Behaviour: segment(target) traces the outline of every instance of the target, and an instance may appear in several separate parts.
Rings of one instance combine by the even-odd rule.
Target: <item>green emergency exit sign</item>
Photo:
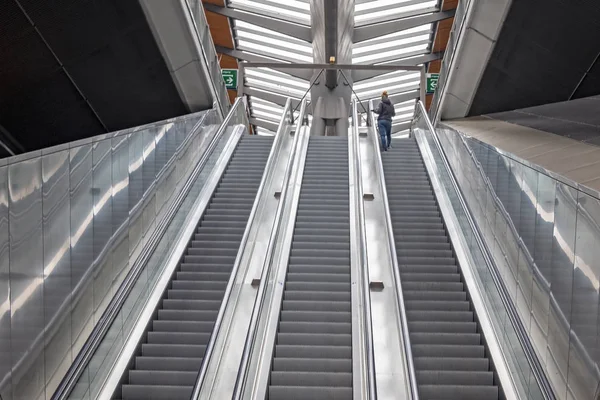
[[[427,94],[431,94],[434,93],[438,83],[439,78],[439,74],[437,73],[428,73],[427,76]]]
[[[222,76],[225,83],[227,89],[237,89],[238,79],[238,70],[236,69],[222,69]]]

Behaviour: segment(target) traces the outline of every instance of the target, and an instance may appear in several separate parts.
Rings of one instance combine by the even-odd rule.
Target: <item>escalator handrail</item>
[[[377,389],[376,385],[374,351],[372,320],[369,277],[369,267],[367,249],[366,227],[365,222],[364,202],[363,198],[364,192],[362,181],[361,163],[359,141],[359,123],[357,107],[357,101],[354,101],[352,111],[353,122],[352,139],[352,149],[354,165],[356,202],[359,231],[359,249],[360,253],[359,264],[359,269],[362,273],[361,295],[363,296],[363,308],[365,328],[365,340],[367,364],[367,389],[368,387],[367,399],[373,400],[377,400]]]
[[[127,299],[144,268],[152,255],[154,250],[160,241],[170,222],[187,196],[197,177],[203,169],[226,130],[226,127],[239,106],[243,106],[243,102],[236,100],[229,113],[213,136],[205,151],[174,201],[166,212],[161,224],[157,226],[155,231],[131,268],[88,338],[81,349],[65,376],[52,396],[52,400],[60,400],[67,399],[76,385],[80,377],[95,353]],[[192,129],[198,129],[197,125]]]
[[[302,126],[303,126],[306,109],[306,100],[302,100],[300,109],[293,141],[281,188],[281,192],[273,224],[273,228],[270,235],[262,268],[262,272],[249,326],[245,341],[232,396],[232,400],[242,400],[247,378],[251,355],[253,351],[259,323],[259,319],[262,313],[263,306],[267,285],[267,279],[273,264],[274,250],[279,234],[286,197],[298,145]]]
[[[417,383],[409,331],[404,299],[398,262],[393,229],[390,212],[386,182],[380,148],[379,138],[376,129],[376,123],[373,112],[374,106],[372,99],[369,103],[369,125],[376,159],[382,195],[382,199],[385,212],[386,229],[392,264],[392,271],[396,293],[396,298],[397,304],[400,314],[400,320],[403,339],[403,344],[409,378],[411,396],[412,400],[419,400],[418,388]]]
[[[199,399],[200,393],[214,348],[233,289],[245,250],[256,215],[268,178],[272,173],[276,157],[276,151],[279,147],[285,132],[285,125],[291,109],[291,97],[286,102],[281,118],[279,127],[274,139],[257,192],[240,244],[236,258],[234,262],[231,274],[225,290],[224,296],[214,325],[213,330],[206,348],[201,367],[199,372],[190,399]]]
[[[504,284],[503,280],[496,266],[490,251],[482,236],[477,224],[472,215],[451,167],[444,149],[439,139],[439,135],[435,129],[422,102],[418,100],[414,121],[416,121],[420,113],[422,115],[427,125],[427,129],[431,131],[434,142],[440,154],[444,167],[449,175],[452,186],[456,193],[457,197],[480,249],[493,281],[498,289],[502,302],[507,310],[507,314],[516,332],[519,342],[522,346],[528,362],[531,367],[534,377],[538,383],[545,400],[553,400],[556,398],[551,385],[539,361],[531,343],[528,338],[528,335],[520,321],[517,311]],[[494,192],[497,201],[501,202]]]

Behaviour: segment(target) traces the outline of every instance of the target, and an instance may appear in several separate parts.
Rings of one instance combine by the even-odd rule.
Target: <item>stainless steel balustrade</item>
[[[211,111],[189,115],[62,145],[5,159],[0,161],[0,257],[2,312],[0,316],[0,345],[4,356],[0,358],[0,395],[4,398],[50,398],[87,339],[94,326],[101,318],[115,292],[161,224],[166,213],[191,172],[191,166],[202,156],[219,121],[216,114]]]
[[[368,124],[370,127],[370,136],[373,143],[373,148],[376,153],[377,162],[379,170],[378,174],[381,184],[381,190],[385,215],[385,226],[386,236],[391,254],[392,272],[397,298],[397,308],[400,314],[399,316],[402,333],[404,353],[405,355],[406,371],[408,375],[408,383],[411,399],[415,400],[419,399],[414,362],[406,312],[404,296],[402,286],[392,222],[391,218],[388,193],[386,185],[386,181],[381,153],[378,151],[381,147],[380,136],[376,130],[376,124],[375,114],[373,113],[374,107],[373,101],[369,101],[369,107]]]
[[[105,385],[106,380],[112,371],[114,363],[124,345],[128,344],[128,339],[137,328],[135,324],[154,285],[164,269],[165,261],[169,258],[174,245],[179,239],[179,232],[183,223],[194,208],[194,204],[206,183],[229,138],[234,132],[234,126],[244,122],[245,114],[232,112],[228,117],[226,123],[219,129],[213,125],[212,135],[205,145],[194,149],[197,153],[202,149],[202,157],[183,159],[181,166],[191,171],[177,192],[173,192],[174,200],[167,210],[163,211],[165,221],[157,226],[155,235],[150,238],[140,258],[132,267],[123,283],[111,293],[109,307],[95,327],[92,335],[74,361],[69,373],[53,397],[57,399],[66,397],[77,398],[84,396],[96,398]],[[140,149],[140,154],[148,155],[149,151]]]
[[[516,306],[517,315],[548,380],[556,398],[590,399],[597,397],[600,380],[598,350],[598,311],[599,293],[598,244],[600,240],[600,197],[597,192],[472,138],[468,138],[453,129],[441,126],[437,131],[453,169],[463,171],[463,176],[457,176],[467,202],[491,252],[510,299]],[[532,381],[540,379],[528,370],[525,356],[515,352],[520,374]],[[503,329],[510,329],[505,321]],[[512,337],[507,335],[507,343]]]
[[[502,276],[498,272],[509,257],[504,257],[500,260],[492,260],[493,248],[488,248],[479,225],[475,221],[475,213],[470,213],[467,197],[473,197],[473,193],[466,195],[470,182],[478,182],[477,177],[472,174],[472,170],[457,168],[454,150],[444,137],[438,138],[438,134],[434,129],[427,117],[423,105],[419,103],[413,131],[422,147],[428,149],[430,159],[438,171],[436,177],[447,196],[448,211],[457,216],[454,228],[471,261],[467,263],[473,267],[468,270],[472,295],[478,298],[486,310],[484,319],[489,319],[491,333],[488,338],[488,342],[492,339],[492,352],[500,353],[494,359],[501,381],[506,392],[510,385],[513,396],[521,398],[553,398],[553,394],[544,383],[545,377],[528,348],[528,337],[522,334],[520,322],[515,320],[516,308],[506,294],[506,286]],[[496,235],[507,236],[506,225],[499,224],[491,227],[490,232],[494,231]],[[463,162],[471,159],[466,153],[459,157]],[[489,204],[489,197],[484,197]]]

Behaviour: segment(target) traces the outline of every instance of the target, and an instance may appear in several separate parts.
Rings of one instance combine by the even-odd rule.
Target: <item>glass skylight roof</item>
[[[270,69],[246,69],[243,83],[250,93],[248,100],[251,118],[257,123],[256,132],[260,134],[271,134],[279,122],[286,98],[291,96],[298,101],[310,87],[308,80]],[[353,64],[375,64],[400,63],[430,53],[434,25],[430,23],[353,44]],[[234,20],[232,26],[237,50],[245,54],[262,56],[277,62],[294,63],[313,63],[313,48],[311,43],[290,36],[284,32],[273,31],[241,20]],[[401,102],[395,105],[396,113],[394,124],[396,132],[403,131],[412,118],[420,84],[420,74],[413,71],[397,71],[354,83],[354,89],[360,100],[366,104],[370,100],[379,98],[383,90],[387,90],[392,100],[397,99]],[[354,20],[357,27],[405,18],[409,19],[437,11],[438,0],[356,0]],[[310,0],[228,0],[227,7],[299,25],[311,26]],[[310,101],[310,93],[305,97]]]

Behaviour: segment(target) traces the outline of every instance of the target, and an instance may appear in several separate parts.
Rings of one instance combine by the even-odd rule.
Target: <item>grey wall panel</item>
[[[11,324],[10,301],[10,282],[9,270],[10,266],[9,227],[9,203],[8,180],[8,167],[0,167],[0,383],[0,394],[2,398],[7,400],[12,398],[11,357]]]
[[[42,215],[42,175],[41,160],[38,158],[9,165],[9,207],[10,261],[16,268],[11,268],[9,276],[11,284],[10,292],[11,306],[11,353],[13,369],[13,399],[35,399],[44,393],[44,368],[43,351],[40,358],[36,356],[34,361],[26,357],[36,342],[44,333],[43,258]]]
[[[42,158],[43,225],[44,275],[44,323],[46,327],[44,343],[45,353],[45,374],[46,396],[50,397],[60,382],[61,378],[68,369],[72,360],[71,343],[71,302],[70,203],[70,157],[68,149],[59,152],[47,155]]]

